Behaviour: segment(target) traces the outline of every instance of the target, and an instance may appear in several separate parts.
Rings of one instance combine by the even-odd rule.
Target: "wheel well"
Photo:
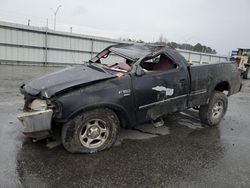
[[[124,117],[124,113],[121,111],[117,109],[114,109],[109,107],[109,109],[113,110],[117,116],[120,122],[120,127],[122,128],[126,128],[129,120],[128,120]]]
[[[117,106],[113,105],[106,104],[104,105],[96,105],[87,107],[83,109],[77,111],[70,115],[67,119],[67,121],[70,119],[74,118],[76,116],[81,113],[85,113],[84,112],[93,110],[97,108],[107,108],[113,111],[117,116],[120,122],[120,127],[125,128],[129,125],[131,124],[131,120],[129,119],[128,115],[125,110],[122,109]]]
[[[227,94],[229,97],[230,93],[230,86],[228,82],[226,81],[222,81],[224,82],[220,82],[220,83],[216,85],[214,90],[222,92],[227,91],[228,93]]]

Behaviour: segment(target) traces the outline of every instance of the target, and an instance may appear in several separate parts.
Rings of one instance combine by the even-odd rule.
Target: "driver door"
[[[132,81],[134,93],[135,100],[137,121],[141,123],[148,120],[154,120],[160,117],[165,114],[172,112],[180,111],[184,109],[187,105],[188,81],[188,76],[186,67],[181,67],[176,63],[169,58],[169,61],[166,61],[166,54],[161,54],[151,59],[143,61],[140,65],[143,69],[145,74],[141,75],[142,76],[134,75],[132,77]],[[170,62],[174,65],[165,65]],[[149,64],[152,63],[152,65]]]

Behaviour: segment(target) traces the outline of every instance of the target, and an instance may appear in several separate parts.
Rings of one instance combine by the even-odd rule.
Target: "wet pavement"
[[[48,149],[43,142],[34,143],[29,139],[25,138],[20,132],[21,126],[15,116],[18,108],[22,107],[23,103],[22,98],[18,91],[18,86],[25,80],[59,69],[52,67],[46,68],[40,67],[0,65],[0,172],[0,187],[59,187],[104,187],[250,187],[250,81],[245,80],[242,92],[230,97],[228,112],[219,126],[211,128],[200,124],[197,112],[193,110],[167,116],[163,127],[155,128],[149,124],[137,126],[135,130],[122,130],[119,138],[114,147],[108,150],[94,154],[71,154],[65,151],[61,145],[52,149]]]

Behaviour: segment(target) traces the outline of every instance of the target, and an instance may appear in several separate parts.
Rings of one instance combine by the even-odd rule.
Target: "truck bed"
[[[227,62],[223,62],[225,63],[208,64],[202,65],[191,65],[190,68],[190,87],[189,102],[189,106],[191,107],[207,103],[207,100],[212,93],[213,90],[217,87],[216,83],[223,83],[228,86],[228,96],[235,93],[239,91],[240,87],[240,79],[236,65],[233,63]]]

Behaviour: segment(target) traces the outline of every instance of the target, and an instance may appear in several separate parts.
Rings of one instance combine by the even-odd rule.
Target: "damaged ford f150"
[[[217,125],[222,119],[226,112],[228,104],[227,97],[239,91],[241,86],[240,75],[235,65],[227,62],[223,63],[204,65],[189,65],[183,56],[173,49],[168,47],[153,46],[146,44],[122,44],[111,46],[105,49],[94,57],[86,64],[69,67],[57,72],[41,77],[21,86],[21,92],[24,96],[25,102],[23,112],[17,115],[23,126],[23,133],[32,138],[40,139],[52,136],[55,129],[61,128],[61,138],[64,148],[70,152],[90,153],[100,151],[108,148],[112,146],[116,140],[120,127],[127,128],[131,128],[138,124],[149,121],[158,122],[164,115],[190,108],[198,108],[201,122],[210,126]]]

